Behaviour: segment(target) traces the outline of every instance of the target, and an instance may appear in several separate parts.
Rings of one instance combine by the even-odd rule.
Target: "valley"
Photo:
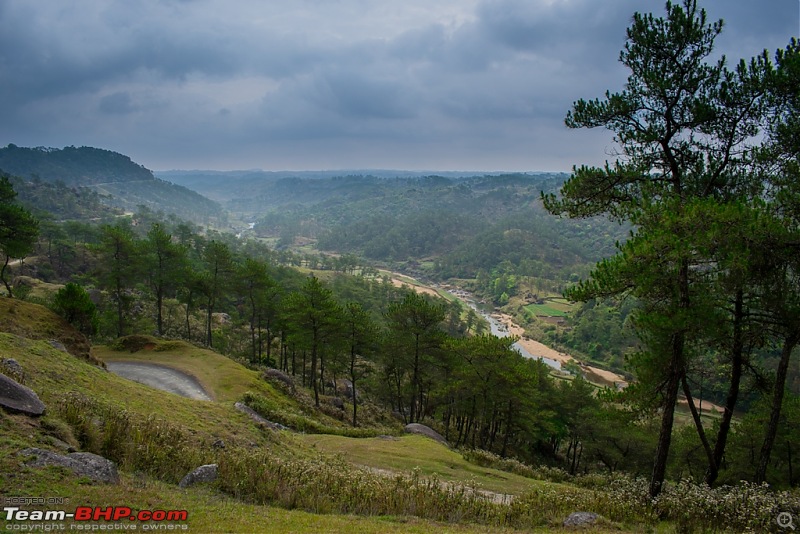
[[[788,532],[800,517],[800,45],[796,37],[797,4],[718,2],[708,12],[699,0],[668,1],[659,13],[633,11],[630,3],[494,0],[435,2],[84,2],[77,8],[59,3],[5,0],[0,9],[0,70],[3,74],[0,180],[0,532],[103,531],[172,531],[204,533],[567,532],[662,534]]]
[[[121,212],[110,188],[100,194],[16,178],[26,203],[38,198],[62,215],[58,225],[47,227],[27,258],[6,263],[15,298],[3,298],[7,348],[24,371],[17,376],[53,408],[42,422],[6,417],[9,431],[32,430],[6,442],[7,474],[24,465],[13,459],[23,444],[88,451],[110,458],[122,471],[121,486],[147,476],[143,491],[169,492],[192,468],[214,462],[218,478],[191,498],[217,493],[224,499],[336,515],[355,514],[381,518],[363,528],[376,531],[397,515],[403,528],[426,530],[433,520],[461,532],[476,527],[499,531],[555,529],[573,512],[588,508],[604,517],[593,531],[675,528],[673,512],[648,504],[635,478],[647,473],[654,447],[656,414],[634,400],[640,386],[623,363],[639,349],[627,318],[637,307],[600,300],[573,302],[563,297],[628,230],[598,219],[571,224],[546,214],[540,196],[561,186],[564,176],[530,174],[462,176],[302,176],[228,183],[229,199],[215,197],[230,209],[214,226],[200,226],[142,206],[132,212]],[[668,500],[686,509],[680,478],[702,468],[702,456],[689,438],[698,419],[709,430],[725,418],[712,376],[692,396],[697,418],[683,397],[675,410],[677,448]],[[42,373],[40,356],[28,357],[30,339],[51,338],[56,331],[89,363],[55,363],[65,357],[45,350],[48,372]],[[732,451],[745,455],[747,413],[736,415]],[[191,521],[193,529],[225,511],[205,503]],[[80,499],[90,495],[64,478],[62,490]],[[640,496],[618,508],[612,494],[620,491]],[[248,187],[260,201],[235,209]],[[422,424],[439,442],[403,430]],[[708,499],[727,499],[725,486],[709,490]],[[294,531],[305,517],[289,515],[286,528]],[[692,522],[718,521],[697,511]]]

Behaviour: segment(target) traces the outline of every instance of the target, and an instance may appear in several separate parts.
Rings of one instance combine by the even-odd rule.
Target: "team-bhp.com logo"
[[[30,510],[12,506],[7,506],[3,509],[6,521],[23,522],[40,522],[49,523],[55,526],[59,522],[71,520],[76,523],[69,525],[69,530],[109,530],[109,528],[92,528],[98,525],[83,524],[90,522],[107,521],[121,523],[131,522],[125,525],[124,530],[164,530],[168,526],[168,530],[188,530],[188,526],[184,523],[174,524],[178,522],[184,522],[188,520],[188,510],[134,510],[129,507],[94,507],[78,506],[73,513],[62,510]],[[6,524],[6,530],[29,530],[13,528],[13,524]],[[56,527],[55,530],[67,530],[66,526],[61,523],[60,528]]]

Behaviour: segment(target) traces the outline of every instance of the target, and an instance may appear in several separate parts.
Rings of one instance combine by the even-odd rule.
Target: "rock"
[[[423,435],[432,439],[444,445],[449,447],[449,445],[443,436],[442,436],[437,432],[429,427],[418,423],[410,423],[403,428],[406,433],[418,434]]]
[[[213,319],[216,323],[225,325],[231,323],[231,317],[229,314],[222,312],[216,312],[211,315]]]
[[[179,487],[186,488],[201,483],[210,483],[216,481],[218,474],[218,464],[206,464],[198,467],[183,477],[179,484]]]
[[[45,438],[48,443],[53,446],[64,451],[69,453],[76,452],[76,448],[68,443],[64,441],[53,436],[46,436]]]
[[[220,449],[224,449],[225,447],[225,441],[220,438],[218,439],[217,439],[212,443],[212,447],[215,448]]]
[[[330,405],[331,405],[340,410],[344,410],[345,408],[344,402],[341,398],[337,397],[331,397],[328,401]]]
[[[288,430],[288,427],[268,420],[263,417],[246,405],[240,402],[238,402],[233,406],[238,410],[249,415],[253,421],[257,424],[273,430]]]
[[[0,406],[10,411],[23,413],[27,415],[38,416],[43,414],[46,407],[35,392],[29,388],[0,373]]]
[[[69,352],[66,347],[63,343],[57,340],[49,340],[49,344],[54,348],[63,352]]]
[[[360,392],[354,390],[353,385],[351,381],[346,379],[343,381],[344,387],[344,393],[347,398],[352,399],[355,395],[356,399],[360,398]]]
[[[119,482],[119,477],[115,463],[101,456],[92,453],[82,452],[76,452],[65,455],[58,454],[47,450],[35,448],[30,448],[20,451],[21,455],[37,457],[27,465],[41,467],[53,465],[65,467],[73,471],[76,475],[85,476],[95,481],[115,484]]]
[[[568,527],[583,527],[593,525],[600,517],[598,514],[590,512],[574,512],[567,517],[563,522],[563,526]]]
[[[281,371],[277,369],[267,369],[264,373],[265,379],[279,382],[286,386],[293,391],[295,390],[295,385],[294,381],[292,377]]]
[[[18,361],[13,358],[0,358],[0,366],[2,366],[4,373],[6,370],[9,374],[19,376],[25,375],[21,366]]]

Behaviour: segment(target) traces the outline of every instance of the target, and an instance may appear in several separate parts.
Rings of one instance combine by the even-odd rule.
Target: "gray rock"
[[[218,464],[208,464],[198,467],[183,477],[179,484],[179,487],[184,488],[202,483],[210,483],[216,481],[218,474]]]
[[[229,324],[231,321],[231,317],[229,314],[222,312],[217,312],[212,314],[212,317],[215,322],[221,324]]]
[[[253,421],[257,424],[273,430],[288,430],[288,427],[268,420],[263,417],[246,405],[238,401],[234,406],[236,409],[250,416]]]
[[[115,484],[119,482],[119,477],[116,466],[113,462],[101,456],[92,453],[82,452],[76,452],[65,455],[58,454],[47,450],[35,448],[21,450],[20,454],[26,456],[33,456],[37,458],[27,464],[34,467],[55,466],[61,466],[70,469],[77,475],[87,477],[95,481]]]
[[[225,449],[225,442],[221,438],[217,438],[212,444],[212,447],[215,448],[221,449]]]
[[[68,351],[65,345],[61,342],[57,340],[49,340],[49,344],[54,348],[63,352],[68,352]]]
[[[3,370],[13,375],[21,376],[25,375],[22,368],[18,361],[13,358],[0,358],[0,366],[2,366]]]
[[[352,382],[349,380],[346,379],[342,380],[342,387],[343,385],[342,392],[347,399],[352,399],[355,393],[356,400],[360,398],[360,392],[354,390]]]
[[[77,452],[76,448],[68,443],[64,441],[53,436],[46,436],[45,438],[48,443],[53,446],[64,451],[69,452]]]
[[[295,390],[295,385],[294,381],[291,376],[277,369],[267,369],[264,373],[264,377],[269,380],[273,380],[281,383],[293,391]]]
[[[449,445],[443,436],[442,436],[437,432],[429,427],[425,425],[417,423],[410,423],[403,428],[406,433],[418,434],[423,435],[432,439],[444,445],[449,447]]]
[[[337,397],[331,397],[328,401],[330,405],[331,405],[340,410],[344,410],[345,408],[344,402],[341,398]]]
[[[574,512],[567,517],[563,523],[563,526],[568,527],[583,527],[593,525],[600,517],[598,514],[590,512]]]
[[[46,408],[44,404],[33,390],[0,373],[0,406],[10,411],[23,413],[28,415],[39,416],[43,414]]]

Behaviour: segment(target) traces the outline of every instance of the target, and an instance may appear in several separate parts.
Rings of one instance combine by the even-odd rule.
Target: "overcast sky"
[[[661,0],[263,0],[0,0],[0,146],[91,146],[118,151],[151,169],[356,169],[463,170],[568,170],[575,164],[603,162],[611,148],[609,132],[567,130],[562,120],[575,99],[601,97],[606,89],[620,90],[627,75],[617,60],[633,11],[665,13]],[[700,0],[711,18],[727,22],[717,48],[732,60],[783,47],[800,32],[799,0]]]

